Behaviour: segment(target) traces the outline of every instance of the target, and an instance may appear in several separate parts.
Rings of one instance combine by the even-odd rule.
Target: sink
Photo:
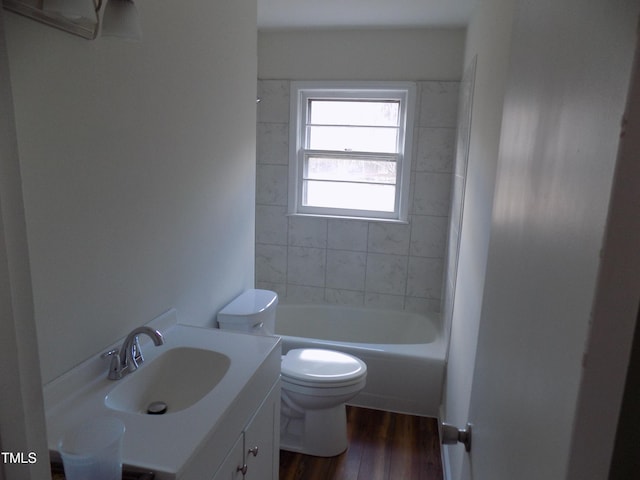
[[[122,458],[124,464],[156,472],[156,480],[175,480],[179,478],[203,478],[202,471],[215,472],[236,440],[236,434],[230,436],[229,432],[240,432],[244,427],[249,414],[256,410],[280,375],[280,338],[227,332],[214,328],[191,326],[177,323],[177,310],[171,309],[147,324],[151,328],[159,330],[166,340],[162,346],[154,346],[144,336],[142,348],[146,361],[136,370],[116,381],[108,379],[109,365],[99,352],[63,375],[46,384],[43,389],[49,450],[56,452],[60,438],[70,430],[94,417],[105,416],[118,417],[125,425]],[[168,404],[164,415],[148,415],[147,410],[154,401]],[[104,348],[110,350],[121,346],[122,339]],[[179,431],[180,441],[166,441]]]
[[[196,403],[212,390],[223,378],[229,369],[231,362],[229,357],[216,351],[190,347],[177,347],[166,351],[117,382],[105,398],[105,404],[109,409],[131,413],[148,414],[148,409],[152,404],[157,413],[174,413],[188,408]],[[157,406],[166,405],[166,410]]]

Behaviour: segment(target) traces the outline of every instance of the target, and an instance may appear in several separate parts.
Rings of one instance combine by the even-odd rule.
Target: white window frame
[[[289,168],[288,211],[289,215],[306,215],[392,221],[407,223],[408,218],[411,163],[416,95],[416,85],[410,82],[301,82],[291,82],[290,101],[290,147]],[[393,155],[397,160],[396,192],[395,209],[392,213],[375,210],[361,210],[308,206],[302,204],[305,152],[314,152],[304,148],[306,140],[306,124],[308,100],[317,99],[387,99],[400,101],[400,120],[398,140],[398,153]],[[330,156],[347,156],[351,158],[374,158],[374,152],[369,153],[356,152],[352,154],[341,152],[334,152]]]

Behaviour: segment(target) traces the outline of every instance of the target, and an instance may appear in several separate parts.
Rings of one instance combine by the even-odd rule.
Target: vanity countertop
[[[165,351],[179,346],[213,350],[231,358],[229,369],[220,382],[199,401],[187,409],[164,415],[151,415],[113,410],[106,406],[105,397],[120,381],[107,380],[107,363],[98,356],[77,367],[44,387],[45,404],[49,449],[55,452],[59,440],[65,432],[95,416],[108,415],[120,418],[125,424],[126,430],[123,442],[123,463],[150,470],[156,473],[156,480],[179,478],[190,462],[205,446],[212,468],[225,458],[216,458],[232,447],[236,432],[241,431],[248,414],[257,407],[279,377],[280,367],[280,341],[278,337],[259,336],[177,324],[162,330],[165,340],[164,345],[157,347],[147,343],[142,346],[146,361],[142,369]],[[193,372],[185,371],[184,375],[197,374],[197,364]],[[136,371],[125,377],[134,376]]]

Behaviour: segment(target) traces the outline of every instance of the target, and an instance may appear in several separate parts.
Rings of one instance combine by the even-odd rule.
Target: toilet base
[[[280,449],[320,457],[330,457],[338,455],[345,451],[348,445],[347,434],[346,408],[344,403],[337,406],[325,409],[309,410],[303,412],[293,412],[283,401],[281,417]]]

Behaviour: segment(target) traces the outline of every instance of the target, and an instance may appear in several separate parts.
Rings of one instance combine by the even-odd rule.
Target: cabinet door
[[[240,435],[234,445],[217,471],[212,480],[239,480],[243,479],[244,456],[243,435]]]
[[[245,462],[247,466],[246,480],[278,480],[279,470],[280,395],[280,382],[278,381],[247,426],[244,433],[245,457]]]

